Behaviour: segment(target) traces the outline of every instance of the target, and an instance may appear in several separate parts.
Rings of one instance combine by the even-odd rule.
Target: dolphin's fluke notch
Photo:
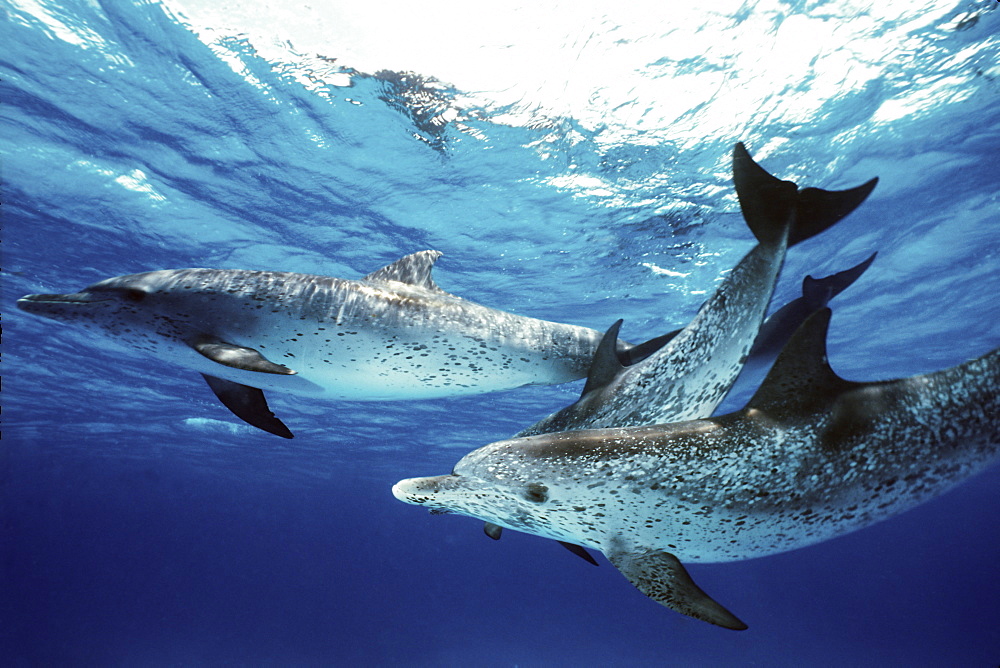
[[[638,553],[614,552],[607,555],[610,560],[634,586],[647,596],[661,604],[685,615],[732,630],[746,630],[747,625],[710,597],[696,585],[681,562],[672,553],[654,549]]]
[[[733,151],[733,179],[744,218],[757,239],[763,243],[775,243],[780,239],[786,225],[791,222],[788,234],[788,245],[792,246],[822,232],[850,213],[868,197],[878,182],[877,177],[856,188],[839,191],[830,191],[811,187],[799,190],[794,183],[774,177],[753,160],[743,143],[739,141]]]
[[[877,252],[873,252],[868,258],[852,268],[844,270],[823,278],[817,279],[809,275],[803,279],[802,294],[807,304],[812,305],[814,310],[822,307],[856,281],[870,266],[877,256]]]
[[[293,438],[292,432],[271,412],[263,392],[259,389],[208,375],[202,374],[209,386],[220,401],[235,415],[249,424],[272,434],[289,439]]]

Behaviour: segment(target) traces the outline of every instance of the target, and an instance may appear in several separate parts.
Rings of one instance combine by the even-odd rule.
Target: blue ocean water
[[[549,41],[581,63],[609,62],[609,72],[572,68],[510,98],[455,86],[433,72],[358,70],[331,41],[326,52],[271,56],[250,32],[206,32],[178,9],[153,2],[6,0],[0,34],[0,115],[3,157],[4,436],[0,458],[0,656],[5,665],[402,665],[406,666],[717,665],[997,665],[1000,661],[1000,535],[996,515],[1000,469],[995,468],[912,512],[836,540],[765,559],[690,567],[696,581],[751,626],[742,634],[725,631],[665,610],[636,591],[606,562],[594,569],[550,541],[509,532],[495,544],[471,518],[433,516],[393,500],[389,487],[403,477],[445,473],[469,450],[505,437],[575,399],[581,384],[422,402],[320,402],[272,393],[270,406],[297,434],[288,443],[245,426],[219,405],[198,375],[113,349],[98,336],[14,310],[14,301],[25,293],[74,291],[105,277],[153,269],[195,266],[293,271],[355,278],[418,249],[442,250],[435,277],[443,289],[494,308],[602,329],[621,316],[625,338],[638,341],[682,326],[753,242],[738,213],[727,167],[732,144],[741,139],[771,172],[803,184],[842,189],[879,175],[876,193],[850,218],[790,251],[774,304],[797,297],[802,276],[831,274],[880,252],[866,276],[834,301],[829,357],[840,375],[859,380],[898,377],[947,367],[1000,345],[1000,186],[1000,13],[995,2],[924,2],[887,10],[854,2],[755,2],[684,13],[700,56],[682,54],[666,8],[641,5],[643,33],[611,13],[576,18],[585,33]],[[550,93],[590,85],[582,103]],[[426,36],[427,49],[446,47],[444,34]]]

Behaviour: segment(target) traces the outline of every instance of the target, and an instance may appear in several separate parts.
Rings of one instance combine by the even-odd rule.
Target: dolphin
[[[737,405],[728,410],[722,410],[742,396],[744,401],[751,392],[758,387],[780,352],[794,333],[808,317],[825,306],[833,298],[852,285],[871,265],[878,253],[873,253],[867,259],[849,269],[818,279],[808,275],[802,280],[802,295],[787,303],[772,314],[763,323],[745,362],[734,384],[719,407],[722,412],[730,412],[736,409]],[[596,566],[594,558],[579,546],[561,541],[562,546]],[[484,533],[495,541],[502,537],[502,527],[486,523]],[[607,336],[615,336],[622,321],[618,321]],[[682,331],[678,330],[661,337],[668,341]]]
[[[473,516],[497,525],[601,551],[644,594],[674,611],[730,629],[743,630],[747,625],[694,584],[683,562],[723,562],[765,556],[814,544],[873,524],[933,498],[1000,460],[1000,349],[946,370],[883,382],[851,382],[838,377],[829,366],[825,346],[831,310],[823,307],[797,330],[746,408],[723,416],[654,426],[573,431],[511,439],[487,445],[465,456],[449,475],[401,480],[391,489],[398,500],[436,510]]]
[[[732,156],[733,178],[743,217],[758,241],[699,310],[692,322],[674,336],[661,337],[662,347],[632,364],[624,363],[615,346],[620,321],[608,331],[608,343],[598,349],[579,400],[517,433],[517,437],[568,430],[645,425],[708,417],[721,403],[739,374],[760,329],[788,247],[819,234],[849,214],[867,198],[878,182],[877,177],[858,187],[838,192],[809,187],[801,190],[793,183],[775,178],[754,161],[742,143],[737,143]]]
[[[357,400],[424,399],[566,382],[585,377],[602,335],[594,329],[530,318],[492,309],[447,293],[436,285],[430,273],[441,252],[430,250],[413,253],[357,281],[285,272],[206,269],[160,270],[105,279],[73,294],[30,294],[16,302],[23,311],[101,331],[120,344],[147,352],[163,363],[176,364],[200,372],[223,404],[248,424],[289,439],[293,434],[268,408],[264,389],[316,397]],[[641,358],[661,344],[656,340],[636,346],[621,341],[617,348],[625,359]]]

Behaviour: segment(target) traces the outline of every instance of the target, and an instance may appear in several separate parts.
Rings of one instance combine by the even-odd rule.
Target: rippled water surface
[[[494,544],[474,519],[430,516],[393,499],[388,489],[400,478],[445,473],[469,450],[507,436],[577,398],[580,384],[420,402],[324,402],[272,393],[270,404],[297,435],[287,443],[234,421],[196,374],[112,347],[98,336],[15,310],[16,298],[27,293],[76,291],[102,278],[152,269],[198,267],[281,270],[357,278],[415,250],[441,250],[435,277],[444,290],[495,308],[601,329],[624,317],[623,337],[640,341],[683,325],[753,242],[739,213],[728,170],[732,144],[741,139],[771,172],[803,184],[842,189],[879,175],[878,190],[853,216],[789,252],[774,303],[797,297],[802,276],[831,274],[880,252],[866,276],[834,301],[829,358],[842,376],[864,380],[911,375],[947,367],[1000,346],[1000,188],[1000,2],[723,2],[683,9],[669,3],[415,4],[326,0],[299,6],[234,3],[7,0],[0,30],[0,116],[3,158],[4,437],[1,464],[0,654],[14,665],[996,665],[1000,660],[997,468],[914,511],[846,537],[776,557],[691,568],[699,583],[751,625],[738,635],[682,617],[642,597],[606,562],[595,569],[548,541],[511,532]]]

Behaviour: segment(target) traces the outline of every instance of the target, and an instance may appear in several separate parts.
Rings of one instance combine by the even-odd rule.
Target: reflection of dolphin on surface
[[[758,391],[744,409],[719,417],[647,427],[574,431],[511,439],[485,446],[462,458],[450,475],[402,480],[392,490],[401,501],[480,518],[496,525],[599,550],[645,595],[678,612],[734,630],[747,626],[697,587],[681,563],[685,561],[723,562],[763,556],[810,545],[872,524],[930,499],[995,462],[1000,454],[1000,349],[947,370],[890,381],[865,383],[842,380],[829,367],[824,343],[831,311],[826,307],[809,318],[788,343]]]
[[[758,242],[725,279],[688,325],[648,358],[625,367],[613,344],[617,339],[617,323],[608,333],[608,345],[598,349],[580,400],[516,434],[522,436],[575,429],[634,426],[708,417],[725,397],[741,369],[759,331],[788,247],[822,232],[846,216],[865,200],[877,184],[877,178],[853,189],[833,192],[810,187],[801,190],[793,183],[777,179],[754,162],[741,142],[736,145],[733,156],[733,177],[743,216]]]
[[[528,385],[562,383],[585,377],[602,334],[596,330],[535,319],[491,309],[444,292],[433,281],[430,271],[440,252],[424,251],[407,256],[357,281],[281,272],[198,269],[164,270],[117,277],[99,282],[76,294],[29,294],[16,303],[24,311],[101,330],[118,342],[153,354],[162,362],[176,364],[201,372],[218,398],[240,418],[261,429],[290,439],[292,433],[271,413],[261,390],[276,390],[305,395],[358,400],[425,398],[479,393]],[[616,347],[625,359],[643,356],[660,344],[658,339],[638,347],[621,342]]]

